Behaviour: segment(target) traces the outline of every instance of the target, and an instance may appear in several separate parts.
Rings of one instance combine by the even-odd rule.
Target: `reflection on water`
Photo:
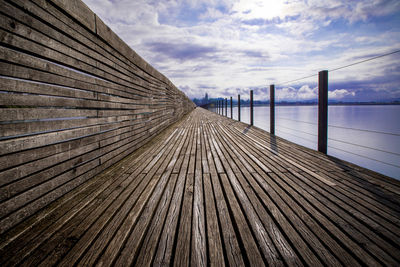
[[[395,178],[400,180],[400,118],[399,120],[400,109],[400,105],[356,105],[352,106],[329,106],[328,115],[328,154]],[[275,123],[276,130],[276,135],[296,143],[313,149],[317,149],[318,117],[317,112],[318,106],[276,106]],[[254,110],[254,125],[269,132],[269,106],[256,106]],[[249,123],[250,110],[249,107],[241,107],[241,120],[246,123]],[[233,118],[237,120],[237,107],[233,107]],[[271,144],[271,148],[277,149],[276,144]],[[228,117],[230,117],[230,109],[228,109]]]

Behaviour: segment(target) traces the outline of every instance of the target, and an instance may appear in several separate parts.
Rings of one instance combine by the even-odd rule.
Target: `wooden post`
[[[225,98],[225,115],[227,118],[227,98]]]
[[[272,85],[270,85],[270,134],[275,134],[275,87],[272,83]]]
[[[253,103],[253,90],[250,90],[250,125],[253,126],[254,124],[254,114],[253,110],[254,112]]]
[[[319,72],[318,89],[318,151],[327,154],[327,142],[328,120],[328,71],[324,70]]]
[[[241,107],[240,94],[238,94],[238,121],[241,121],[241,112],[240,111]]]
[[[231,119],[233,119],[233,104],[232,97],[230,97],[230,109]]]

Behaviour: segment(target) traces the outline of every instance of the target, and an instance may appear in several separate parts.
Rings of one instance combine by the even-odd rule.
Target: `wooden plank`
[[[20,10],[8,4],[3,2],[3,9],[5,9],[7,14],[13,14],[13,19],[17,19],[19,21],[45,35],[46,37],[38,40],[38,42],[60,51],[63,52],[65,45],[73,49],[71,53],[63,53],[78,59],[87,58],[86,55],[95,60],[100,64],[91,64],[95,67],[108,66],[129,75],[125,68],[118,68],[116,64],[103,55],[105,51],[103,49],[103,53],[96,53],[91,49],[89,49],[90,43],[85,42],[86,45],[82,45],[82,43],[75,40],[77,32],[72,31],[68,31],[68,27],[48,13],[49,4],[46,9],[47,10],[42,9],[44,3],[40,2],[41,8],[32,3],[17,0],[12,3],[19,5],[22,10]],[[15,32],[30,39],[34,39],[36,37],[31,33],[27,36],[25,32],[21,32],[22,25],[18,25],[12,29],[6,28],[10,31]],[[25,15],[26,10],[35,14],[36,18]],[[47,36],[53,39],[53,42],[48,42],[46,41]],[[95,39],[95,35],[90,33],[86,32],[88,36],[92,35],[92,39]],[[63,13],[58,13],[58,16],[65,17]],[[77,51],[80,56],[79,57],[75,57]],[[78,40],[82,41],[82,37]],[[71,21],[70,25],[74,23]]]
[[[68,141],[72,139],[81,138],[105,132],[109,130],[117,129],[132,124],[128,121],[123,122],[119,122],[103,125],[99,125],[91,126],[68,130],[46,133],[33,136],[23,137],[6,140],[0,142],[0,155],[18,152],[23,150],[30,149],[55,143],[64,141]]]
[[[148,231],[146,233],[143,243],[139,248],[137,259],[135,261],[134,265],[139,265],[141,266],[150,265],[153,261],[156,251],[158,240],[160,237],[163,225],[166,218],[169,207],[171,205],[175,190],[174,190],[178,176],[178,174],[174,173],[171,176],[171,181],[168,186],[162,197],[153,218],[150,223]]]
[[[264,265],[264,259],[257,246],[245,216],[242,212],[238,201],[234,195],[233,191],[229,184],[227,174],[223,173],[219,174],[221,181],[221,185],[226,195],[227,201],[229,205],[230,210],[229,211],[232,215],[239,233],[242,245],[245,249],[246,257],[244,260],[255,266],[260,266]],[[214,159],[219,158],[222,154],[220,150],[218,150],[216,142],[212,135],[208,131],[210,140],[210,147],[214,147],[215,151],[213,154]]]
[[[338,228],[337,224],[342,227],[345,227],[347,224],[342,221],[337,215],[330,211],[327,207],[323,205],[301,187],[294,183],[295,178],[290,174],[278,174],[284,180],[277,179],[276,181],[280,183],[285,182],[295,189],[293,189],[285,185],[285,189],[296,198],[297,201],[304,207],[333,235],[337,237],[335,238],[342,243],[342,246],[346,247],[346,250],[352,253],[357,259],[365,264],[378,264],[376,260],[361,247],[358,245],[359,243],[355,241],[347,235],[348,233],[351,237],[356,229],[347,227],[345,228]]]
[[[268,205],[273,201],[268,201],[268,196],[262,192],[256,183],[252,183],[253,179],[251,174],[247,172],[244,166],[236,160],[236,156],[231,159],[227,159],[231,166],[235,163],[239,163],[235,176],[237,176],[241,186],[252,203],[265,226],[272,237],[271,237],[278,249],[285,248],[281,250],[282,257],[287,260],[287,264],[291,265],[296,264],[302,264],[295,254],[294,256],[295,251],[290,252],[292,249],[289,244],[279,233],[280,231],[271,218],[261,205],[256,196],[263,201],[264,205]],[[273,211],[278,211],[276,207],[270,206],[269,210],[275,215],[276,215],[275,220],[279,222],[280,221],[279,227],[285,231],[287,236],[291,240],[295,247],[301,254],[305,262],[310,265],[320,265],[322,264],[297,233],[284,218],[282,214]],[[219,143],[227,150],[227,155],[231,155],[235,153],[229,149],[228,144],[221,139],[219,139]],[[332,263],[338,263],[335,259]],[[249,189],[253,188],[256,192]]]
[[[260,218],[254,208],[239,181],[241,175],[239,171],[234,173],[228,162],[231,161],[224,155],[222,143],[218,142],[218,136],[214,133],[216,140],[214,140],[219,155],[222,159],[222,161],[227,172],[227,176],[229,180],[226,178],[222,181],[226,190],[234,190],[239,200],[243,207],[243,212],[249,220],[249,224],[252,228],[261,250],[267,261],[272,264],[281,265],[283,264],[279,255],[280,252],[285,259],[290,259],[292,264],[303,265],[293,250],[271,220],[264,215],[264,218]],[[261,220],[266,220],[270,222],[268,225],[268,230],[264,227]],[[274,246],[273,240],[280,240]],[[274,238],[272,240],[270,234],[272,234]],[[262,211],[259,208],[258,211]]]
[[[34,120],[49,119],[70,118],[93,117],[97,116],[98,111],[94,110],[82,109],[59,109],[51,108],[53,109],[39,108],[0,108],[0,121],[5,122],[25,121]]]
[[[83,155],[99,148],[99,143],[92,143],[88,145],[62,153],[56,154],[52,156],[17,167],[0,172],[0,179],[5,182],[10,182],[11,178],[16,182],[0,187],[0,201],[5,201],[13,196],[48,180],[63,172],[69,168],[72,168],[92,158],[93,156],[88,155],[84,156]],[[29,175],[28,179],[21,179],[21,177],[25,177]],[[56,165],[56,168],[50,168]]]
[[[156,253],[154,257],[153,264],[158,265],[164,264],[167,265],[172,265],[174,258],[174,244],[176,241],[171,240],[175,240],[179,230],[178,227],[180,219],[183,206],[182,205],[184,198],[187,180],[187,174],[192,146],[191,140],[193,135],[193,130],[191,127],[189,137],[185,146],[185,154],[184,159],[178,175],[178,179],[176,187],[173,198],[170,205],[167,217],[164,224],[162,234],[161,234]]]
[[[182,205],[179,222],[179,229],[178,227],[176,246],[175,250],[180,252],[179,254],[175,254],[173,260],[173,266],[189,266],[191,259],[191,240],[193,213],[193,205],[194,183],[195,162],[196,148],[196,139],[197,131],[196,127],[192,127],[194,132],[191,141],[191,149],[189,153],[190,157],[189,158],[185,187]]]
[[[143,88],[129,84],[119,84],[108,81],[101,78],[89,75],[82,72],[74,71],[70,68],[67,68],[62,66],[29,54],[9,49],[10,48],[0,47],[0,58],[5,61],[0,63],[0,74],[21,79],[31,80],[63,86],[67,86],[82,89],[100,90],[104,93],[113,93],[119,95],[123,92],[129,92],[137,96],[150,97],[150,94],[146,92]],[[14,42],[19,43],[25,43],[24,39],[13,35]],[[0,29],[0,34],[4,31]],[[106,90],[101,90],[101,88],[106,88]],[[5,35],[9,35],[8,33],[4,33]]]
[[[91,226],[93,222],[98,221],[95,223],[99,226],[112,218],[107,216],[107,212],[103,213],[105,209],[108,209],[108,215],[115,213],[115,208],[128,196],[133,192],[141,192],[148,183],[150,179],[142,179],[146,176],[141,174],[144,166],[153,165],[157,163],[151,157],[147,157],[146,163],[132,173],[129,177],[137,177],[136,179],[130,180],[133,182],[128,186],[124,186],[119,189],[124,190],[122,194],[117,192],[112,199],[105,199],[110,204],[103,203],[103,205],[94,205],[95,211],[87,210],[82,213],[81,217],[77,217],[72,221],[69,224],[63,231],[52,237],[51,240],[44,245],[54,252],[47,258],[51,261],[59,259],[62,255],[66,253],[71,245],[69,241],[64,239],[65,235],[74,236],[82,236],[89,226]],[[30,260],[36,261],[41,261],[46,255],[40,255],[33,254]],[[95,236],[92,236],[86,232],[85,238],[82,237],[80,244],[84,244],[89,245],[83,240],[88,238],[93,240]],[[100,231],[102,227],[96,228],[91,227],[91,232],[96,231]],[[65,245],[58,248],[57,244],[64,242]],[[138,198],[132,197],[131,196],[130,201],[133,201]],[[102,219],[99,223],[99,216],[103,214]],[[79,247],[75,246],[75,251],[79,251]],[[118,199],[120,201],[115,201],[114,199]],[[57,250],[53,249],[57,246]],[[152,177],[149,174],[147,177]],[[72,250],[70,253],[74,253]]]
[[[177,141],[177,145],[174,146],[168,156],[165,160],[163,166],[156,172],[160,173],[162,170],[162,175],[156,188],[145,207],[143,212],[140,216],[147,219],[137,221],[138,222],[128,238],[124,247],[121,251],[111,244],[108,247],[99,260],[100,264],[108,265],[118,256],[116,263],[116,265],[132,264],[136,259],[138,253],[147,228],[150,223],[150,219],[152,219],[154,215],[154,211],[156,208],[163,192],[168,183],[173,183],[174,185],[176,181],[170,180],[171,173],[176,162],[177,156],[182,148],[185,141],[186,136]],[[116,244],[124,239],[118,238],[118,233],[114,239]],[[130,212],[136,216],[137,212]],[[127,231],[120,230],[121,234]],[[110,256],[109,252],[113,252]]]
[[[115,189],[118,185],[122,187],[124,186],[124,182],[128,181],[124,175],[120,175],[118,180],[114,183],[110,183],[114,179],[109,179],[110,177],[106,175],[102,175],[103,179],[99,179],[102,183],[97,182],[94,190],[88,191],[92,188],[87,186],[79,189],[77,194],[76,194],[68,201],[62,204],[62,208],[57,209],[53,212],[50,212],[46,219],[39,220],[26,235],[22,236],[22,238],[16,239],[12,244],[7,247],[7,251],[13,251],[13,249],[19,249],[18,257],[13,253],[6,263],[10,265],[13,264],[17,264],[30,254],[35,249],[57,231],[74,216],[98,197],[104,197]],[[74,207],[68,211],[69,206]],[[51,214],[51,220],[48,218]],[[64,215],[63,212],[67,212]]]
[[[23,16],[21,11],[14,8],[7,4],[4,4],[4,8],[11,9],[12,16],[21,20],[28,25],[34,27],[39,31],[41,31],[46,35],[51,36],[55,41],[51,42],[46,41],[47,37],[37,38],[37,42],[47,44],[54,49],[58,50],[71,57],[80,54],[76,59],[81,59],[85,58],[89,51],[85,51],[85,48],[81,49],[73,50],[68,49],[68,53],[61,50],[65,47],[64,44],[68,44],[69,46],[73,48],[77,47],[76,43],[71,43],[71,39],[65,37],[46,25],[35,20],[26,21],[25,16]],[[23,6],[23,7],[35,12],[40,15],[44,16],[43,19],[47,20],[48,16],[42,14],[43,12],[38,11],[38,8],[35,8],[31,5],[24,3],[19,2],[19,5]],[[104,60],[99,60],[97,64],[91,64],[96,68],[100,66],[106,69],[109,67],[103,64]],[[20,30],[23,25],[18,25],[18,27],[8,28],[8,30],[12,32]],[[35,38],[35,34],[31,32],[28,38]],[[57,60],[58,62],[62,62],[68,64],[69,58],[63,61]],[[18,33],[24,37],[24,31]],[[74,61],[75,66],[81,65]],[[110,68],[107,73],[111,73],[113,72]],[[130,76],[125,78],[131,79],[134,76]],[[109,77],[104,74],[100,77]],[[137,76],[143,76],[143,72]],[[58,44],[58,40],[61,40],[62,42]],[[82,50],[87,53],[80,53]],[[25,48],[33,46],[26,46],[25,44]],[[89,68],[89,70],[94,70],[93,68]],[[101,29],[101,21],[99,26]],[[127,50],[131,50],[129,46]],[[3,27],[6,28],[7,24]],[[15,44],[18,45],[18,43]]]
[[[119,202],[112,205],[122,205],[118,210],[113,209],[111,216],[107,215],[101,217],[102,221],[91,228],[63,259],[60,265],[69,265],[83,256],[80,260],[82,264],[95,261],[110,239],[112,239],[108,247],[110,251],[118,253],[120,248],[125,241],[120,241],[126,239],[139,216],[142,212],[145,206],[155,189],[162,176],[155,174],[159,167],[165,169],[168,163],[167,148],[162,154],[160,159],[152,160],[154,166],[150,172],[143,178],[143,181],[131,196],[127,195],[122,198]],[[54,260],[54,255],[47,258],[52,261]],[[163,179],[166,183],[168,177],[164,175]],[[168,146],[172,149],[174,142]],[[93,239],[98,235],[97,241]],[[110,257],[109,260],[113,260],[114,257]],[[105,253],[109,255],[108,249]],[[122,223],[121,218],[125,218]],[[169,156],[172,157],[171,153]]]
[[[18,151],[15,153],[4,156],[0,156],[0,158],[5,159],[6,156],[7,160],[0,160],[0,169],[8,169],[29,162],[46,158],[46,157],[54,155],[58,153],[65,153],[71,150],[97,142],[100,142],[100,146],[104,146],[108,143],[108,139],[125,133],[130,131],[134,131],[141,128],[140,124],[136,126],[126,126],[118,127],[114,129],[107,131],[102,131],[98,134],[90,135],[58,143],[49,144],[44,146],[23,151]],[[8,179],[3,181],[9,181]]]
[[[392,264],[395,262],[400,260],[400,255],[394,251],[396,251],[395,245],[391,244],[386,241],[394,238],[394,244],[398,244],[400,239],[384,228],[391,225],[387,222],[383,227],[370,219],[363,214],[374,215],[369,211],[365,211],[361,213],[351,206],[351,199],[335,192],[338,196],[333,195],[329,187],[322,190],[315,185],[310,180],[310,176],[304,174],[304,176],[294,173],[295,176],[301,179],[301,181],[311,187],[307,189],[311,192],[320,192],[320,194],[315,194],[324,205],[330,208],[345,221],[354,227],[358,231],[354,231],[354,237],[361,242],[365,242],[369,251],[373,252],[383,262]],[[377,232],[386,237],[386,240],[378,235]],[[368,228],[374,229],[373,231]]]
[[[51,0],[51,1],[66,12],[80,23],[82,24],[92,31],[95,32],[96,28],[96,25],[94,19],[95,14],[80,0]]]
[[[390,224],[395,224],[400,225],[399,217],[400,213],[398,211],[397,213],[394,211],[400,207],[394,205],[390,205],[394,207],[389,208],[386,206],[381,204],[374,198],[372,194],[367,191],[360,188],[355,188],[350,185],[341,179],[342,175],[342,172],[338,173],[336,172],[332,173],[328,173],[324,172],[324,175],[327,175],[336,179],[340,179],[341,183],[334,189],[339,192],[338,196],[343,195],[345,196],[340,198],[348,204],[351,205],[356,209],[358,209],[361,213],[370,215],[368,217],[378,222],[386,223],[381,219],[384,218],[389,224],[385,226],[393,232],[397,232],[395,226]],[[362,193],[358,191],[362,189]]]
[[[73,70],[81,71],[97,77],[102,80],[104,80],[125,86],[131,87],[140,86],[135,88],[137,88],[146,86],[144,82],[135,76],[128,76],[114,70],[106,65],[101,61],[95,61],[93,58],[89,57],[78,48],[76,50],[66,45],[66,44],[70,43],[70,39],[59,41],[61,39],[66,39],[61,37],[56,33],[53,40],[47,36],[55,31],[53,29],[41,24],[32,18],[28,25],[33,26],[37,25],[38,28],[44,32],[42,33],[33,28],[29,28],[22,24],[17,24],[16,28],[9,25],[14,25],[10,18],[0,15],[2,23],[0,23],[1,28],[19,35],[6,39],[7,44],[23,50],[27,53],[31,53],[35,55],[39,55],[47,60],[51,61],[66,67],[73,68]],[[18,19],[24,19],[24,14],[20,11],[14,8],[12,15]],[[145,92],[143,88],[139,91]],[[17,15],[18,13],[22,13],[21,15]]]
[[[110,66],[116,68],[120,67],[127,70],[133,74],[137,73],[138,78],[145,77],[146,80],[152,80],[147,78],[145,73],[141,72],[126,59],[118,54],[113,48],[109,46],[94,33],[85,29],[75,22],[69,17],[51,5],[46,4],[45,0],[32,0],[37,4],[34,5],[18,0],[18,4],[22,7],[32,12],[37,16],[42,18],[49,23],[56,26],[58,30],[64,32],[68,36],[87,47],[92,51],[95,51],[99,55],[108,59],[102,61],[105,62],[111,61]],[[45,9],[40,8],[45,6]]]
[[[201,128],[197,126],[196,143],[196,160],[195,165],[194,186],[193,203],[192,236],[192,241],[191,248],[192,246],[191,263],[189,263],[193,266],[203,266],[207,265],[207,257],[206,230],[205,215],[203,182],[202,169],[202,151],[201,132]]]
[[[62,209],[52,208],[51,206],[43,211],[44,215],[39,215],[32,217],[32,222],[27,224],[31,227],[36,227],[39,232],[34,231],[34,228],[26,233],[31,234],[37,234],[35,235],[23,236],[23,239],[16,239],[9,247],[8,251],[14,251],[16,250],[28,255],[30,250],[31,251],[39,246],[42,242],[48,238],[74,215],[67,213],[65,216],[66,219],[60,223],[52,224],[48,217],[51,215],[52,220],[57,220],[57,216],[55,216],[53,211],[60,211],[61,216],[66,204],[67,206],[77,200],[79,204],[85,203],[85,205],[81,205],[81,208],[74,208],[71,214],[76,214],[79,210],[89,204],[97,195],[93,194],[85,193],[87,186],[81,187],[82,193],[77,192],[85,197],[88,196],[89,198],[88,202],[79,201],[79,197],[65,195],[60,200],[56,207],[62,207]],[[96,183],[101,185],[100,186],[94,185],[96,192],[102,192],[106,187],[109,193],[113,191],[113,187],[108,187],[109,182],[113,181],[112,177],[119,171],[124,170],[118,178],[126,183],[130,180],[123,177],[122,173],[133,173],[129,170],[139,168],[141,164],[146,165],[145,157],[140,157],[144,150],[142,148],[122,161],[113,168],[105,172],[98,177],[106,178],[106,182],[101,180]],[[156,149],[157,149],[164,144],[161,142],[157,142],[148,152],[150,153]],[[44,233],[40,235],[40,230],[48,224],[50,228],[44,228]],[[92,179],[88,185],[92,184],[97,179]],[[119,188],[125,188],[124,183]],[[21,233],[17,233],[17,237],[22,235]],[[35,240],[32,242],[27,244],[29,240]],[[14,244],[15,250],[10,246]],[[100,196],[101,200],[106,197]],[[16,256],[13,252],[11,256]],[[22,252],[21,251],[22,249],[27,252]],[[20,256],[18,260],[22,260]],[[21,245],[23,248],[19,248]],[[34,237],[36,236],[40,239]]]
[[[225,266],[225,261],[223,253],[222,240],[221,241],[222,235],[220,229],[217,213],[217,210],[213,190],[211,182],[211,176],[208,172],[207,174],[203,174],[204,187],[205,197],[204,195],[205,201],[206,220],[207,230],[207,243],[208,245],[207,250],[209,253],[209,264],[212,266],[218,265]]]
[[[0,227],[0,234],[4,232],[23,220],[24,218],[28,217],[58,198],[75,188],[92,177],[100,171],[103,170],[101,166],[97,166],[80,176],[68,182],[64,185],[57,188],[44,196],[43,197],[28,204],[21,209],[6,217],[1,220]],[[90,164],[93,166],[99,165],[99,161],[94,161]],[[70,174],[70,172],[63,175],[66,176]]]
[[[58,187],[68,182],[78,176],[86,172],[95,167],[99,164],[99,160],[95,158],[92,161],[93,154],[96,155],[99,151],[93,151],[86,156],[90,159],[89,160],[85,159],[83,165],[75,162],[82,162],[82,158],[77,158],[72,163],[72,167],[65,172],[60,175],[56,174],[57,175],[51,177],[51,180],[47,180],[47,181],[36,186],[1,203],[0,204],[0,218],[3,218],[11,213],[16,211],[27,203],[29,203],[34,200],[37,199]]]

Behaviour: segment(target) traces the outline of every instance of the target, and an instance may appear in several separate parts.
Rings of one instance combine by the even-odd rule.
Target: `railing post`
[[[254,112],[253,105],[253,90],[250,90],[250,125],[253,126],[254,124],[254,114],[253,110]]]
[[[241,121],[241,110],[240,112],[241,108],[240,93],[239,95],[238,93],[238,121]]]
[[[272,85],[270,85],[270,134],[275,134],[275,87],[272,83]]]
[[[225,98],[225,115],[227,118],[227,98]]]
[[[318,89],[318,151],[327,154],[327,142],[328,120],[328,71],[324,70],[319,72]]]
[[[233,106],[232,95],[230,98],[230,109],[231,119],[233,119]]]

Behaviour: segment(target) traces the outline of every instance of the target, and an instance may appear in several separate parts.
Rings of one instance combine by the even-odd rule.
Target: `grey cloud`
[[[153,52],[165,57],[173,59],[176,59],[180,61],[185,61],[195,59],[207,58],[211,58],[213,53],[218,52],[217,48],[209,46],[205,46],[191,43],[182,43],[160,42],[147,42],[145,45]]]

